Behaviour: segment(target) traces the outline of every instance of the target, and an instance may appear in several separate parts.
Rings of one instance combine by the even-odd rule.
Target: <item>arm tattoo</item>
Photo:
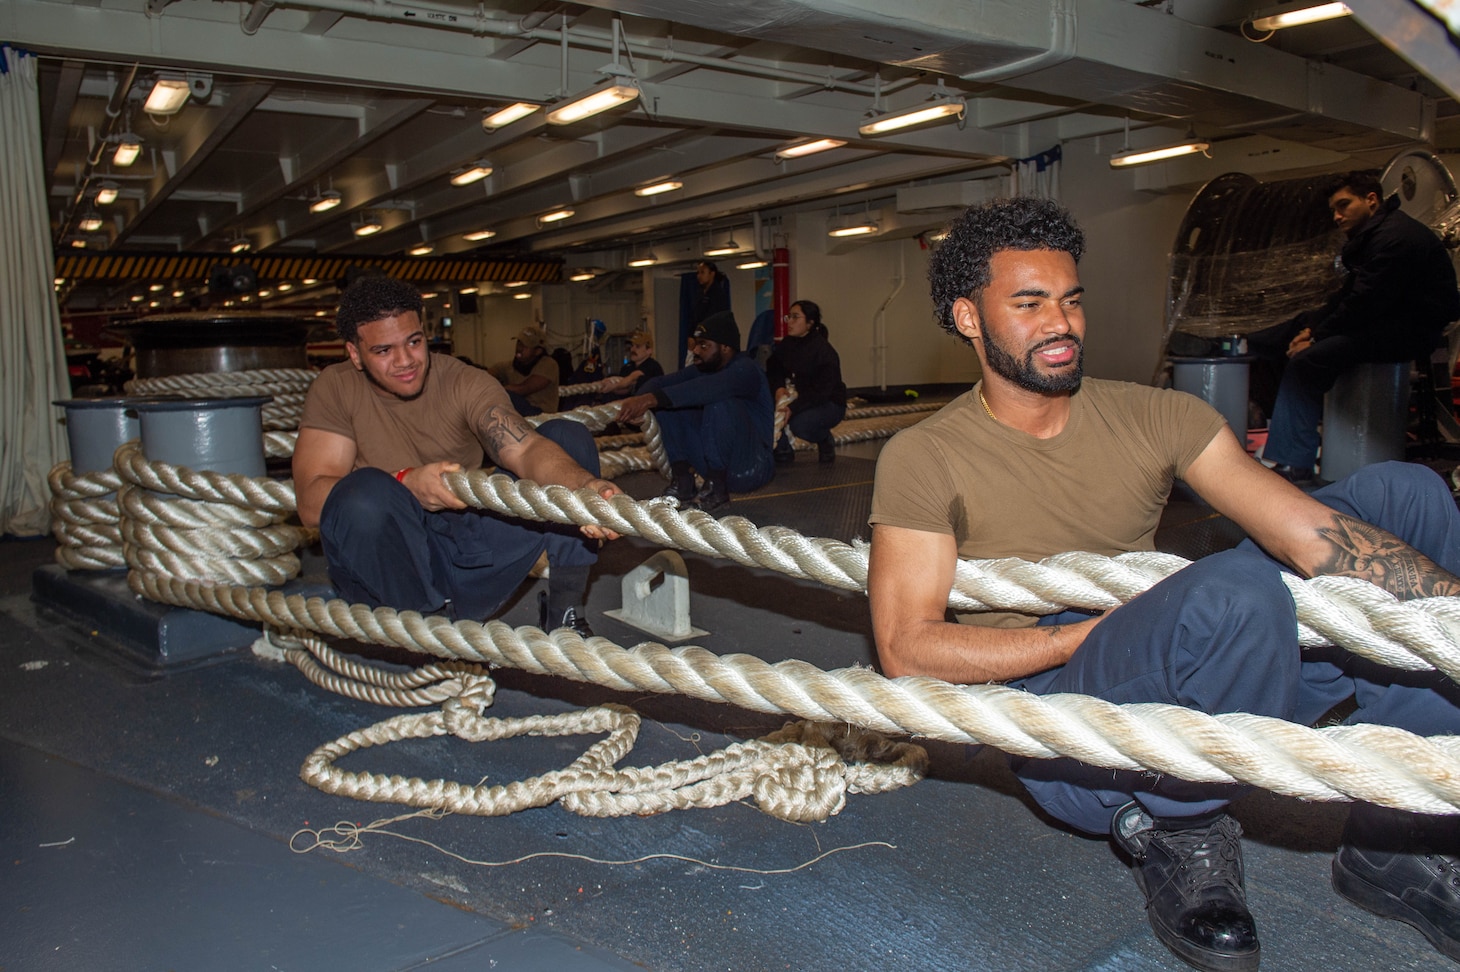
[[[534,429],[514,411],[504,406],[493,406],[487,411],[483,424],[483,443],[493,463],[501,465],[500,454],[503,449],[513,444],[519,443],[536,433]]]
[[[1318,532],[1331,548],[1314,573],[1355,577],[1370,581],[1401,599],[1460,594],[1460,580],[1396,537],[1372,525],[1343,514],[1335,514],[1331,526],[1320,527]]]

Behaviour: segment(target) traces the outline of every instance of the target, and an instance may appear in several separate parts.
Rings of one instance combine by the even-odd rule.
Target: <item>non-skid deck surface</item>
[[[296,776],[304,757],[319,744],[399,713],[323,692],[290,669],[245,654],[151,679],[109,661],[102,637],[39,617],[29,597],[29,570],[49,559],[50,541],[0,542],[0,846],[8,873],[0,885],[0,969],[462,969],[839,970],[1156,970],[1185,968],[1148,933],[1138,890],[1107,844],[1059,830],[1031,808],[996,751],[933,743],[933,778],[892,794],[850,796],[843,812],[820,824],[787,824],[746,803],[639,818],[587,819],[553,805],[502,817],[399,820],[349,853],[290,851],[291,834],[343,821],[366,823],[410,811],[316,792]],[[1235,806],[1246,829],[1249,896],[1263,936],[1266,970],[1434,969],[1446,964],[1417,933],[1350,907],[1328,889],[1328,868],[1345,810],[1251,793]],[[688,554],[694,623],[710,632],[695,641],[714,651],[803,659],[826,669],[874,662],[865,597]],[[624,701],[646,717],[628,766],[690,757],[781,725],[785,718],[674,697],[622,694],[547,678],[502,671],[494,716],[561,712],[597,700]],[[735,499],[729,512],[815,535],[864,536],[873,462],[848,456],[822,467],[811,456],[781,470],[770,487]],[[408,742],[351,755],[342,767],[493,785],[567,765],[592,739],[574,737],[473,744],[450,738]],[[639,540],[622,540],[606,549],[591,592],[590,613],[598,633],[627,646],[648,637],[600,615],[618,604],[620,576],[655,552]],[[1193,531],[1231,539],[1198,507],[1177,503],[1166,528],[1189,541]],[[504,614],[510,623],[535,623],[536,582]],[[635,496],[653,495],[661,485],[648,473],[621,482]]]

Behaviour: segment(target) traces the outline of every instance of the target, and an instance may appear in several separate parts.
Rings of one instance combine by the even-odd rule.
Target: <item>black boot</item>
[[[707,475],[703,486],[695,498],[695,505],[701,510],[707,512],[713,512],[730,504],[730,497],[728,487],[726,470],[710,470]]]
[[[1332,886],[1343,897],[1373,913],[1407,923],[1422,932],[1434,947],[1453,960],[1460,961],[1460,841],[1460,828],[1453,817],[1416,814],[1365,804],[1354,804],[1344,831],[1343,841],[1332,863]]]
[[[783,433],[779,439],[773,451],[773,459],[776,464],[784,464],[794,462],[795,456],[795,450],[787,436]]]
[[[830,437],[818,443],[818,460],[822,463],[829,463],[834,462],[836,457],[834,440]]]
[[[548,590],[539,593],[539,627],[546,631],[568,627],[584,638],[593,637],[593,632],[586,617],[585,602],[590,569],[587,565],[569,566],[551,565],[548,578]]]
[[[681,460],[671,462],[671,483],[660,495],[675,500],[680,508],[686,508],[692,506],[696,497],[697,487],[694,472],[688,461]]]
[[[1147,899],[1148,918],[1158,939],[1184,961],[1207,972],[1242,972],[1259,968],[1260,949],[1254,921],[1246,906],[1240,836],[1241,828],[1233,818],[1221,813],[1190,819],[1151,818],[1134,801],[1118,810],[1111,827],[1114,843],[1134,858],[1136,879]]]

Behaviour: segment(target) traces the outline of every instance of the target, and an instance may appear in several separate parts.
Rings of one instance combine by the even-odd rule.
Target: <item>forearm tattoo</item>
[[[500,464],[500,452],[508,446],[519,443],[535,433],[534,429],[523,418],[510,408],[499,406],[492,406],[487,412],[484,422],[484,444],[493,463]]]
[[[1318,528],[1319,535],[1330,544],[1330,551],[1314,573],[1355,577],[1367,580],[1401,599],[1460,594],[1460,580],[1393,535],[1370,524],[1342,514],[1335,514],[1331,525]]]

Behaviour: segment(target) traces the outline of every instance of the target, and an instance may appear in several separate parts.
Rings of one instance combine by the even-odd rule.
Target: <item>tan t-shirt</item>
[[[517,384],[534,375],[540,375],[549,380],[548,385],[525,397],[527,402],[546,412],[556,412],[559,406],[560,368],[555,358],[546,353],[539,357],[528,374],[524,375],[517,371],[510,360],[492,365],[490,369],[492,375],[505,385]]]
[[[355,441],[357,448],[354,468],[374,467],[390,471],[441,461],[455,461],[468,471],[483,466],[486,414],[492,406],[512,407],[507,393],[489,373],[447,355],[431,353],[428,377],[420,397],[407,401],[381,394],[349,360],[326,367],[311,385],[304,404],[300,425],[342,435]]]
[[[1071,416],[1062,433],[1042,440],[993,421],[980,405],[977,386],[922,422],[894,436],[879,455],[870,522],[954,536],[960,558],[1019,558],[1034,561],[1065,551],[1088,551],[1111,556],[1129,551],[1154,549],[1154,535],[1171,486],[1223,428],[1224,418],[1202,400],[1188,394],[1122,382],[1086,379],[1071,399]],[[990,613],[960,617],[960,621],[1003,626],[1034,623],[1029,616]]]

